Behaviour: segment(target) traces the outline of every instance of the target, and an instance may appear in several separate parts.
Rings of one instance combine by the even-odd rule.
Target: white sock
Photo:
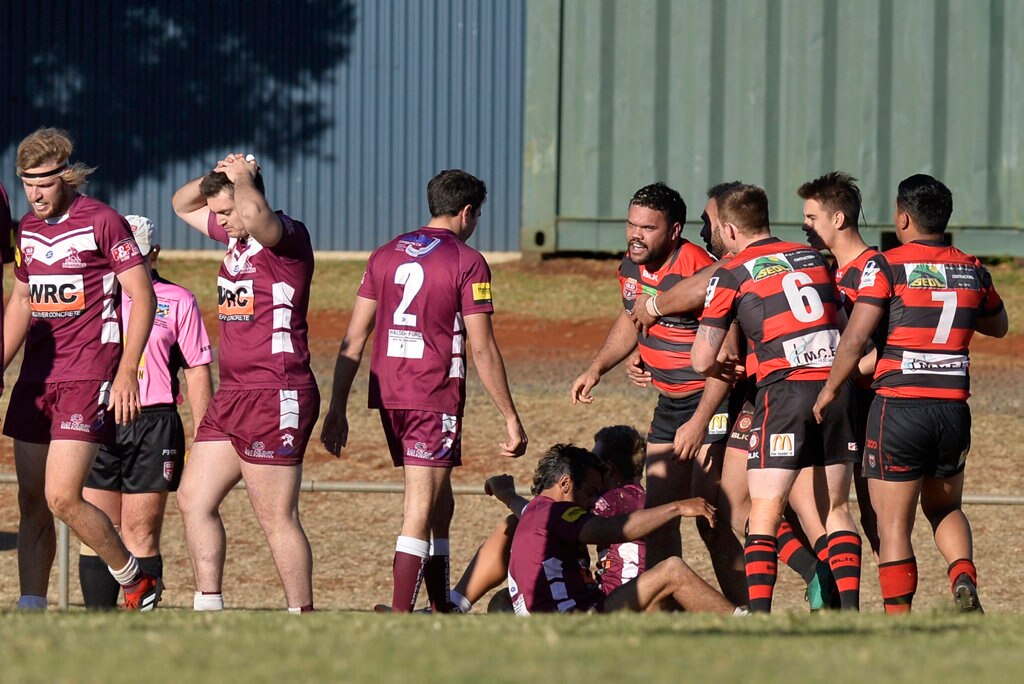
[[[28,595],[23,595],[19,598],[17,606],[18,610],[24,610],[29,611],[38,610],[45,611],[48,607],[48,602],[46,596]]]
[[[458,607],[462,613],[467,614],[471,611],[473,605],[469,600],[454,589],[451,589],[449,593],[451,603]]]
[[[207,594],[197,591],[194,594],[193,611],[219,611],[224,609],[223,593]]]
[[[398,536],[396,543],[396,552],[400,552],[419,557],[424,559],[429,557],[430,545],[428,541],[406,536]]]
[[[130,555],[127,564],[120,570],[116,570],[108,566],[108,569],[121,586],[128,586],[138,578],[140,571],[138,561],[134,555]]]

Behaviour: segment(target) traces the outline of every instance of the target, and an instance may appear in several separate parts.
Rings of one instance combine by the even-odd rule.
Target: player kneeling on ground
[[[605,518],[587,512],[600,491],[603,475],[601,461],[592,453],[574,445],[559,444],[552,447],[541,459],[535,472],[532,490],[536,496],[524,509],[513,540],[509,568],[509,590],[516,613],[522,615],[540,612],[564,612],[595,610],[602,612],[626,609],[637,611],[656,609],[662,600],[672,597],[685,611],[733,613],[736,607],[693,571],[681,558],[674,556],[664,560],[629,582],[605,596],[589,573],[588,543],[601,546],[637,540],[678,517],[703,517],[714,525],[714,509],[701,498],[678,501],[624,515]]]

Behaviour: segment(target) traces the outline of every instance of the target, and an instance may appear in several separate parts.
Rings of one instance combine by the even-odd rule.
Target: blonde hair
[[[67,165],[59,174],[64,183],[76,189],[88,183],[88,176],[95,171],[97,167],[90,167],[81,161],[67,166],[69,159],[74,149],[74,144],[69,134],[61,129],[44,127],[25,137],[18,146],[16,158],[17,173],[20,176],[30,168],[36,168],[50,162],[60,165]]]

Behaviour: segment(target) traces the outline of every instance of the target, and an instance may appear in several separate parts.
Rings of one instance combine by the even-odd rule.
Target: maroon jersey
[[[461,416],[464,407],[466,363],[464,315],[493,313],[490,269],[481,254],[458,239],[451,231],[426,227],[397,237],[376,250],[370,257],[357,295],[377,302],[375,332],[370,377],[369,408],[422,410]]]
[[[112,380],[122,352],[122,333],[119,321],[121,296],[116,275],[144,262],[126,220],[110,207],[94,199],[79,195],[73,201],[66,215],[61,218],[42,220],[29,213],[22,219],[18,235],[15,277],[29,286],[32,316],[25,344],[25,353],[20,376],[22,380],[41,383],[86,380]]]
[[[889,313],[884,341],[878,338],[878,360],[876,366],[874,387],[879,395],[890,397],[926,398],[965,400],[969,397],[969,343],[974,333],[977,319],[999,314],[1004,304],[994,287],[989,272],[977,259],[939,241],[922,241],[909,242],[873,258],[866,264],[859,291],[858,302],[884,308]]]
[[[646,368],[651,372],[653,385],[660,390],[672,393],[687,393],[703,389],[705,378],[692,369],[690,355],[698,324],[699,312],[689,312],[679,315],[662,316],[646,335],[638,333],[637,338],[641,356]],[[643,265],[634,264],[627,255],[620,266],[618,275],[623,305],[627,311],[632,311],[637,295],[641,291],[649,296],[657,295],[714,262],[713,258],[703,249],[683,239],[680,245],[657,272],[651,272]]]
[[[853,260],[841,268],[836,267],[834,276],[842,304],[847,315],[851,314],[857,298],[865,267],[869,261],[881,253],[873,247],[868,247]]]
[[[219,361],[221,389],[305,389],[317,386],[310,365],[307,316],[310,285],[314,269],[314,255],[309,234],[304,224],[278,211],[283,233],[277,244],[267,249],[251,236],[245,239],[230,238],[211,211],[207,225],[210,238],[229,245],[218,275],[218,317],[220,321],[220,342]]]
[[[728,263],[718,268],[709,283],[701,324],[725,330],[736,320],[749,340],[757,360],[757,381],[760,386],[782,379],[805,380],[823,380],[827,378],[839,339],[837,320],[839,297],[831,274],[820,253],[805,245],[768,238],[751,244]]]
[[[603,596],[589,569],[590,559],[586,546],[578,542],[579,531],[593,516],[584,509],[570,502],[557,502],[548,497],[541,495],[530,501],[524,509],[514,535],[509,561],[508,582],[510,595],[516,614],[523,615],[544,612],[568,612],[576,610],[588,610],[601,604]]]
[[[601,590],[606,596],[618,587],[636,578],[645,568],[645,543],[642,539],[637,541],[613,544],[609,547],[598,547],[599,582]],[[602,517],[611,517],[628,514],[643,509],[645,504],[646,492],[640,485],[628,484],[604,493],[593,504],[593,513]]]

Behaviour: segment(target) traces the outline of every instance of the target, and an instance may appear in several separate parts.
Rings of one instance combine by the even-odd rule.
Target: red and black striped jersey
[[[652,383],[659,390],[671,393],[683,393],[701,390],[704,386],[705,378],[692,369],[690,354],[698,326],[699,311],[664,316],[644,335],[638,333],[637,337],[642,360],[652,375]],[[639,292],[652,296],[669,289],[674,285],[714,262],[713,258],[703,249],[684,239],[658,271],[651,272],[643,265],[634,264],[626,255],[619,269],[620,288],[623,305],[628,312],[632,310]]]
[[[782,379],[822,380],[827,378],[839,339],[837,320],[839,298],[833,278],[821,254],[809,246],[770,238],[753,243],[716,271],[710,280],[701,324],[725,330],[736,320],[749,341],[757,360],[758,387]]]
[[[878,339],[878,359],[873,386],[881,396],[962,400],[969,398],[969,343],[975,332],[978,318],[998,315],[1004,305],[992,283],[991,275],[977,258],[939,241],[915,241],[887,251],[866,263],[859,290],[858,303],[882,307],[887,311],[888,319],[884,340]]]
[[[856,300],[866,264],[873,258],[881,253],[873,247],[868,247],[853,260],[841,268],[836,266],[834,274],[841,302],[847,314],[851,313]]]

